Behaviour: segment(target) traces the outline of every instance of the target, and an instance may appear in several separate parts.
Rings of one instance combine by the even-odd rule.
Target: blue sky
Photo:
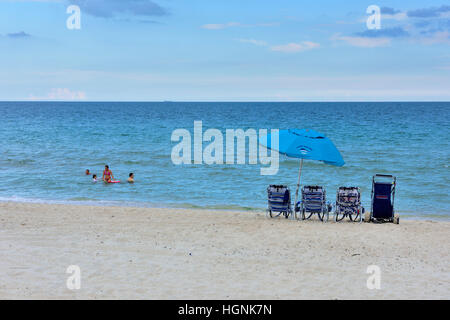
[[[165,101],[383,101],[450,100],[450,3],[446,1],[361,1],[239,0],[19,0],[0,0],[0,100]],[[67,8],[72,3],[81,8],[81,30],[69,30],[66,26]],[[368,30],[366,9],[370,4],[381,7],[381,30]]]

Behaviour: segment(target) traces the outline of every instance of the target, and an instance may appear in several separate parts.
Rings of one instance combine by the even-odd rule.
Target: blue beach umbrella
[[[303,160],[305,159],[321,161],[327,164],[338,166],[343,166],[345,163],[340,153],[331,140],[326,137],[322,134],[314,130],[298,129],[279,130],[279,139],[278,148],[276,148],[276,142],[272,143],[272,134],[265,135],[260,137],[259,143],[269,149],[273,149],[289,157],[301,159],[300,163],[298,179],[294,205],[295,207],[297,205],[298,195],[303,164]]]

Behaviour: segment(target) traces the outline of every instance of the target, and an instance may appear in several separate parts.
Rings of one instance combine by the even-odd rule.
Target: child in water
[[[93,181],[94,183],[97,182],[97,176],[95,173],[93,176]]]

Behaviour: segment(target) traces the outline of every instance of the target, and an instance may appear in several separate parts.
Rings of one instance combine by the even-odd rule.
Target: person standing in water
[[[105,165],[105,170],[103,172],[102,180],[105,182],[110,182],[115,179],[114,178],[112,171],[110,170],[108,165]]]

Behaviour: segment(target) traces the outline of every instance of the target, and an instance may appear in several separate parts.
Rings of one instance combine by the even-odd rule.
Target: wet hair
[[[129,177],[131,177],[133,174],[134,173],[129,173]]]
[[[95,174],[94,173],[93,178],[96,178],[98,176]]]

